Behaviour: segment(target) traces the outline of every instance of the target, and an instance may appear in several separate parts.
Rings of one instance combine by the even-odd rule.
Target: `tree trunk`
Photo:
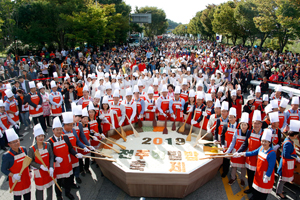
[[[262,47],[269,34],[267,33],[261,33],[261,41],[259,49],[261,50]]]

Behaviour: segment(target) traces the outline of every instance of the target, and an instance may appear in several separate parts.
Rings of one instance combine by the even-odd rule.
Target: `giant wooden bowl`
[[[96,160],[96,161],[105,177],[106,177],[125,192],[129,195],[133,197],[147,197],[170,198],[183,198],[191,193],[212,179],[216,174],[222,162],[222,158],[218,158],[213,160],[209,159],[203,160],[203,163],[201,165],[193,166],[193,170],[186,170],[186,172],[166,172],[140,171],[136,171],[125,169],[117,162],[109,162],[100,160]],[[192,143],[196,142],[195,141],[195,137],[192,138]],[[184,134],[181,138],[187,138]],[[126,146],[126,142],[120,144]],[[199,130],[194,132],[198,134]],[[117,155],[116,153],[112,153],[112,155]],[[171,124],[167,126],[171,127]],[[146,125],[144,121],[144,126]],[[142,136],[142,133],[139,134]],[[127,126],[125,130],[128,128]]]

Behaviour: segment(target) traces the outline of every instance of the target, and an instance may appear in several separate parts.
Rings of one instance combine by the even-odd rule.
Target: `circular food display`
[[[126,172],[134,172],[165,173],[190,173],[211,161],[210,159],[200,160],[198,159],[205,156],[203,149],[203,145],[200,145],[193,147],[196,141],[196,137],[192,137],[191,141],[186,141],[186,136],[173,131],[169,131],[168,134],[162,134],[162,132],[145,132],[139,133],[139,137],[135,137],[134,135],[128,135],[126,143],[121,139],[117,140],[116,142],[126,147],[126,151],[121,149],[119,154],[113,152],[112,156],[118,161],[112,163]],[[119,149],[118,145],[114,145],[113,147]]]

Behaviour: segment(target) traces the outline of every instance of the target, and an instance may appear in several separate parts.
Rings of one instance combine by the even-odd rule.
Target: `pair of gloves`
[[[88,148],[86,147],[84,147],[84,152],[96,151],[94,150],[96,149],[92,146],[88,146]],[[77,156],[75,157],[79,158],[77,155],[79,154],[81,153],[78,153],[78,154],[75,155]],[[81,158],[82,158],[82,154],[81,154]],[[79,155],[79,156],[80,156],[80,155]]]
[[[103,133],[99,134],[100,133],[95,133],[94,136],[99,137],[101,137],[101,139],[105,139],[106,138],[104,134]]]
[[[48,170],[48,168],[43,165],[40,165],[40,169],[47,172]],[[54,170],[51,166],[49,169],[49,173],[52,178],[53,176],[53,174]]]
[[[36,111],[40,111],[39,110],[42,106],[41,105],[37,105],[36,110]]]
[[[233,155],[234,159],[235,158],[241,157],[246,155],[246,152],[239,152],[241,153],[235,152]]]

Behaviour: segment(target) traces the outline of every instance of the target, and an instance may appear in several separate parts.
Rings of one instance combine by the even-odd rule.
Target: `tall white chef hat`
[[[95,94],[94,98],[99,98],[100,100],[101,96],[101,91],[99,90],[97,90]]]
[[[216,101],[214,107],[217,108],[221,108],[221,105],[219,99],[216,99]]]
[[[253,122],[256,121],[262,121],[261,116],[261,111],[259,110],[255,110],[253,116],[252,120]]]
[[[240,123],[248,123],[249,121],[249,113],[245,112],[243,112],[240,120]]]
[[[37,87],[35,86],[35,82],[34,81],[30,81],[29,84],[30,89],[33,88]]]
[[[114,90],[113,97],[120,97],[119,90]]]
[[[241,86],[239,85],[238,84],[237,91],[240,90],[241,92]]]
[[[218,90],[218,92],[220,92],[224,93],[224,86],[220,86]]]
[[[275,91],[277,92],[281,92],[282,91],[282,87],[283,86],[280,85],[276,86]]]
[[[273,113],[269,113],[270,122],[272,123],[279,122],[279,117],[278,112],[271,112]]]
[[[108,97],[109,96],[104,96],[102,100],[102,104],[109,104]]]
[[[263,101],[269,101],[268,94],[264,94],[263,97]]]
[[[89,89],[86,83],[84,87],[83,86],[83,91],[88,91],[89,93]]]
[[[283,108],[286,108],[289,101],[289,100],[283,97],[281,100],[280,105],[279,106]]]
[[[272,101],[271,99],[271,103],[272,109],[278,108],[278,100],[277,99],[273,99]]]
[[[236,108],[232,107],[231,107],[229,111],[229,115],[232,115],[236,117]]]
[[[156,78],[154,78],[153,87],[154,85],[157,86],[158,84],[158,79]]]
[[[212,101],[212,97],[211,94],[205,94],[205,98],[206,102],[211,101]],[[202,91],[201,93],[203,94]],[[198,96],[197,95],[197,97],[198,97]]]
[[[168,92],[167,85],[163,85],[161,92]]]
[[[272,112],[272,108],[271,104],[268,104],[265,108],[264,110],[267,115],[269,113]]]
[[[290,127],[289,125],[290,131],[296,132],[299,132],[300,126],[300,121],[298,120],[290,120]]]
[[[38,90],[39,89],[40,89],[44,88],[43,84],[41,82],[37,83]]]
[[[128,96],[133,95],[132,90],[131,88],[127,88],[126,91],[126,95],[124,96]]]
[[[62,126],[61,122],[59,118],[60,117],[56,117],[53,119],[53,123],[52,127],[53,129],[57,128],[61,128]],[[72,119],[73,122],[73,115],[71,115]],[[65,114],[64,112],[63,115]]]
[[[88,110],[88,111],[91,110],[95,110],[95,108],[92,101],[89,101]]]
[[[197,82],[197,84],[196,88],[200,86],[203,87],[204,86],[202,81],[201,80]]]
[[[5,131],[8,143],[13,141],[19,139],[19,136],[18,136],[13,128],[9,128],[11,129],[8,129]]]
[[[41,123],[39,123],[35,125],[33,130],[34,134],[34,137],[36,137],[40,135],[45,135],[43,130],[40,124]]]
[[[227,101],[223,101],[222,104],[221,110],[227,110],[228,112],[229,105]]]
[[[231,96],[236,96],[237,95],[237,91],[236,90],[232,90],[231,92]]]
[[[57,87],[56,82],[55,81],[51,81],[50,86],[51,84],[51,88]]]
[[[110,82],[109,82],[105,84],[105,88],[106,90],[111,89],[112,89],[112,87]]]
[[[266,140],[270,142],[272,141],[272,130],[270,129],[264,129],[263,136],[262,134],[261,140]]]
[[[139,90],[138,85],[134,85],[133,92],[134,93],[139,93]]]
[[[180,88],[181,87],[177,86],[175,88],[174,94],[180,94],[181,92],[180,93]]]
[[[189,92],[189,97],[195,97],[195,95],[196,95],[194,90],[192,88]]]
[[[53,72],[53,78],[58,78],[58,76],[57,72]]]
[[[78,116],[82,116],[82,105],[77,105],[74,107],[73,114],[73,115]]]
[[[141,80],[138,80],[137,86],[138,85],[139,86],[143,86],[143,84]]]
[[[63,114],[62,112],[63,122],[65,124],[69,124],[74,122],[73,119],[73,113],[71,112],[64,112]]]
[[[150,86],[148,89],[147,93],[149,94],[153,94],[154,92],[153,87]]]
[[[14,97],[14,95],[11,90],[12,89],[9,89],[5,90],[5,93],[8,98],[11,98],[13,95]]]
[[[295,104],[299,105],[299,97],[298,96],[294,96],[293,98],[292,96],[292,100],[291,105]]]
[[[256,93],[261,93],[261,87],[260,86],[256,86],[255,94]]]
[[[187,80],[188,79],[184,78],[182,84],[183,85],[187,85]]]
[[[86,106],[82,111],[82,117],[89,117],[88,111]]]

